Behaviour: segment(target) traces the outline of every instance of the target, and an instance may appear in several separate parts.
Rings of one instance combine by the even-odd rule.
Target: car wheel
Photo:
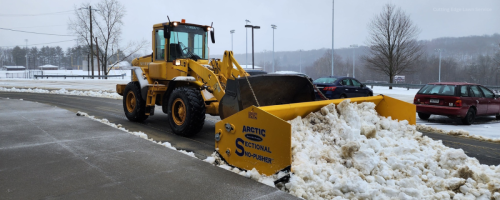
[[[342,94],[340,97],[340,99],[344,99],[347,98],[345,94]]]
[[[424,113],[418,112],[418,115],[420,119],[424,120],[428,120],[430,118],[431,114]]]
[[[500,114],[498,114],[497,116],[496,114],[496,119],[499,120],[500,120]]]
[[[463,124],[468,125],[474,124],[473,123],[475,118],[475,114],[476,114],[474,109],[472,108],[470,108],[467,113],[465,117],[462,120]]]

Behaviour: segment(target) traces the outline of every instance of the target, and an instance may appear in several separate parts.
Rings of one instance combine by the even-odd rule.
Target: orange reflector
[[[186,22],[184,18],[183,20],[182,18],[181,23],[185,23]]]
[[[455,105],[457,107],[461,107],[462,105],[462,101],[460,100],[456,100]]]

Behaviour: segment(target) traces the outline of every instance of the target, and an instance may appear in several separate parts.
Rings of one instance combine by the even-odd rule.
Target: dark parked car
[[[360,82],[355,78],[338,76],[329,76],[327,77],[323,77],[316,79],[313,83],[316,87],[318,89],[329,99],[347,98],[356,97],[373,96],[373,91],[365,85]],[[318,91],[316,91],[316,99],[322,99],[319,95]]]
[[[414,99],[414,102],[419,118],[426,120],[433,114],[436,115],[443,115],[452,118],[460,118],[464,124],[469,125],[473,123],[476,116],[484,116],[491,115],[496,116],[497,119],[500,119],[500,96],[495,94],[489,89],[478,84],[468,83],[443,82],[439,83],[429,83],[419,90]]]

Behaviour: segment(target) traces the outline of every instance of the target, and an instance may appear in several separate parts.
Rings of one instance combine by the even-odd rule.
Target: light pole
[[[441,67],[441,55],[442,49],[437,49],[435,50],[439,52],[439,75],[438,82],[442,82],[440,81]]]
[[[25,39],[26,45],[26,69],[24,70],[28,70],[28,49],[27,45],[28,39]]]
[[[231,49],[233,52],[233,33],[236,31],[234,30],[230,30],[231,36]]]
[[[332,77],[334,74],[334,0],[332,0]]]
[[[353,50],[353,78],[355,78],[355,49],[358,48],[358,45],[354,44],[355,45],[350,45],[350,48],[354,49]]]
[[[275,70],[275,65],[274,50],[274,31],[277,27],[276,25],[272,24],[271,23],[271,27],[273,30],[273,65],[272,72],[276,71]]]
[[[246,28],[251,28],[252,30],[252,69],[254,69],[254,29],[260,29],[260,26],[245,25]]]
[[[248,44],[248,40],[247,31],[246,29],[246,61],[245,65],[248,65],[248,51],[247,53],[248,50],[248,46],[247,48]],[[245,21],[247,26],[249,22],[250,24],[251,22],[250,21],[246,19]]]
[[[299,50],[299,59],[300,57],[299,66],[299,71],[301,74],[301,54],[302,50]]]

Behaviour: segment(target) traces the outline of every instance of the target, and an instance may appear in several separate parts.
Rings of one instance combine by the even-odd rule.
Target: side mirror
[[[212,43],[215,43],[214,30],[214,28],[212,27],[210,32],[211,38]]]
[[[171,33],[170,26],[166,25],[164,25],[164,38],[166,39],[170,39],[171,35]]]

